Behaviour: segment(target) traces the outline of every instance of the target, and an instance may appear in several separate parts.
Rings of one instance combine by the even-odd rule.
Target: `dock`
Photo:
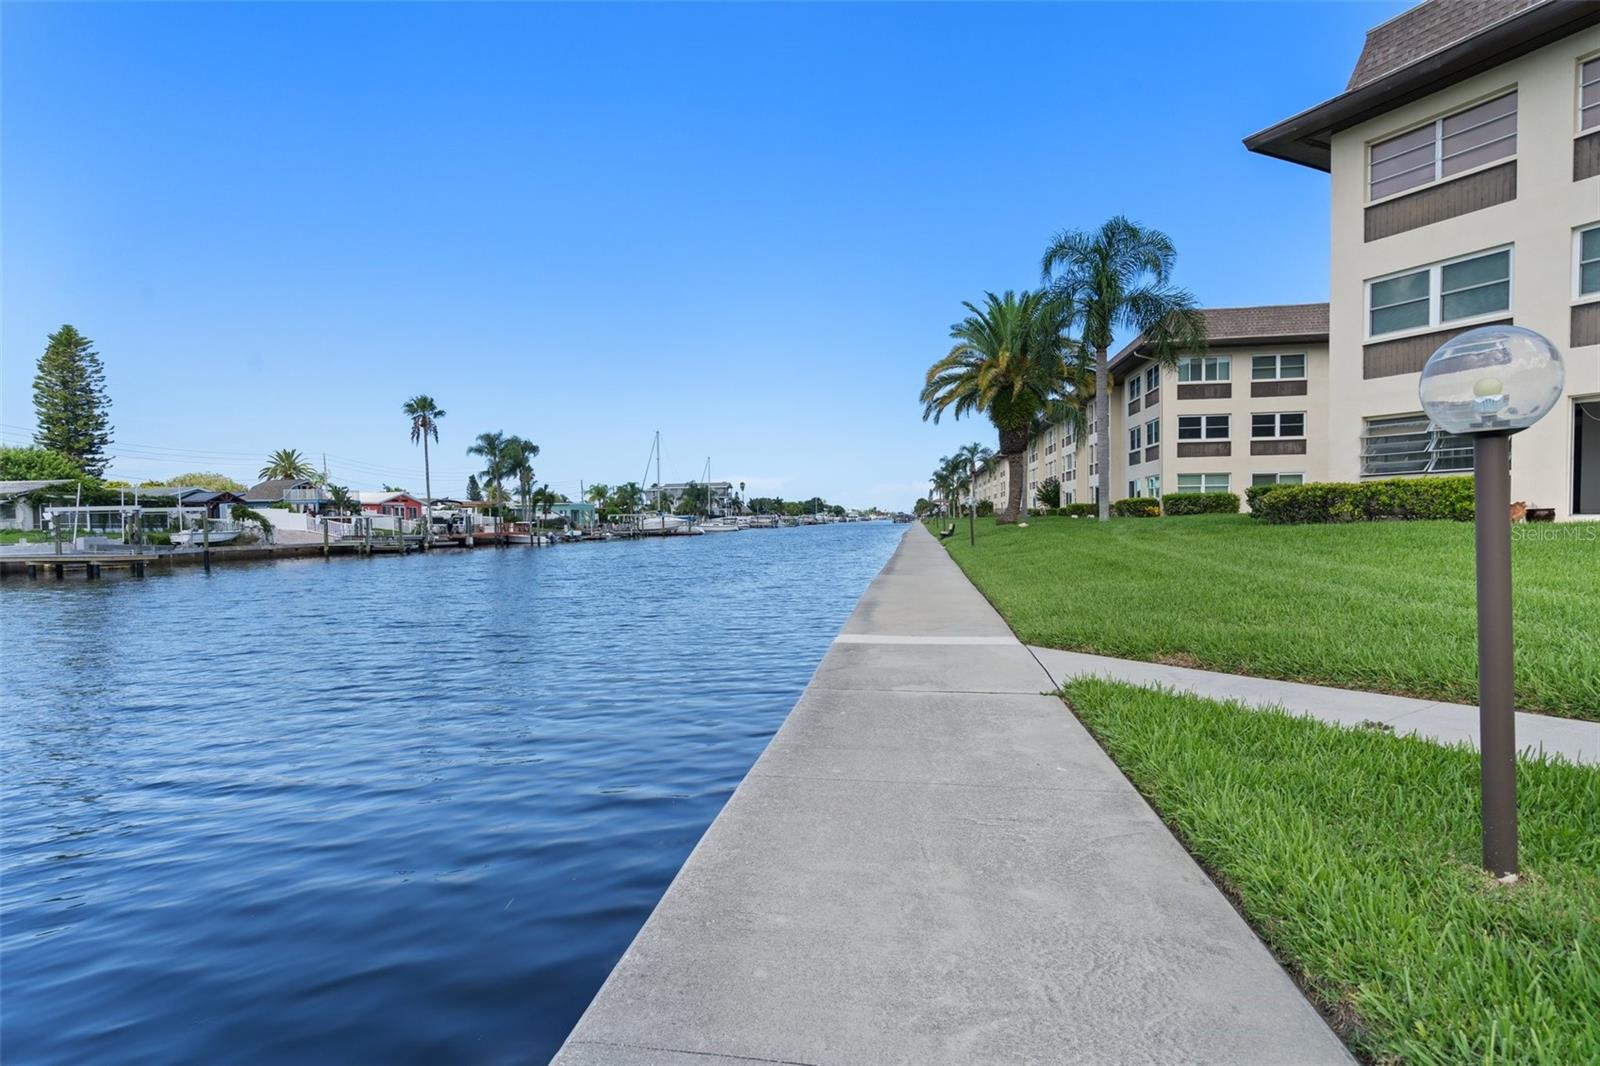
[[[703,837],[554,1060],[562,1066],[908,1063],[1167,1062],[1352,1063],[1345,1047],[1230,904],[1052,690],[1053,681],[925,529],[912,524],[889,563],[868,588],[782,727]]]

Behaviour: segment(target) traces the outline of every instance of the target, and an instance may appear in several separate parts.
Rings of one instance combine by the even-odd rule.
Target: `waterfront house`
[[[409,521],[416,521],[423,516],[424,506],[421,500],[404,491],[361,491],[354,494],[364,513],[387,515]]]
[[[0,530],[35,530],[40,528],[43,508],[35,504],[35,494],[49,488],[74,484],[69,480],[14,480],[0,482]]]
[[[593,527],[597,521],[597,509],[594,503],[580,501],[563,501],[550,504],[548,514],[559,519],[570,529],[585,529]]]
[[[1372,29],[1343,92],[1244,140],[1248,149],[1330,174],[1331,224],[1327,473],[1333,480],[1470,471],[1471,444],[1440,431],[1419,408],[1418,375],[1429,354],[1451,337],[1474,326],[1512,322],[1544,333],[1563,350],[1567,381],[1559,404],[1545,419],[1517,436],[1513,449],[1512,496],[1565,517],[1600,515],[1600,4],[1555,0],[1427,0]]]
[[[330,502],[326,488],[311,479],[279,478],[265,480],[246,490],[242,497],[247,505],[255,508],[285,506],[292,510],[314,513],[320,513],[321,508]]]

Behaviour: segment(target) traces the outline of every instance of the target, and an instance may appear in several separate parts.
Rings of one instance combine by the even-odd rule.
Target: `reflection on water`
[[[856,524],[626,543],[234,566],[97,582],[8,581],[0,594],[4,779],[0,1014],[7,1063],[354,1061],[541,1062],[553,1053],[701,834],[788,710],[855,601],[892,550],[903,526]]]

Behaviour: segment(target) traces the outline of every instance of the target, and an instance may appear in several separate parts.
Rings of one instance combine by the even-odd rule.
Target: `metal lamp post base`
[[[1515,770],[1514,674],[1512,632],[1511,540],[1509,512],[1511,440],[1509,433],[1485,433],[1474,436],[1475,521],[1480,715],[1481,803],[1483,866],[1497,878],[1519,873],[1518,857]]]

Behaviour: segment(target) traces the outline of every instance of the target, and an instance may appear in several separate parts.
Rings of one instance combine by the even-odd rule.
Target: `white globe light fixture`
[[[1418,396],[1429,418],[1445,432],[1472,437],[1474,449],[1475,513],[1480,716],[1480,773],[1483,863],[1489,872],[1507,881],[1518,875],[1515,787],[1514,674],[1512,627],[1510,504],[1511,435],[1534,424],[1558,404],[1564,388],[1564,365],[1555,344],[1537,332],[1517,326],[1488,326],[1460,333],[1435,351],[1421,371]]]
[[[1529,427],[1550,411],[1560,399],[1564,384],[1564,365],[1556,346],[1538,332],[1515,326],[1489,326],[1466,331],[1437,349],[1420,373],[1419,396],[1426,413],[1439,427],[1452,434],[1511,433]]]

